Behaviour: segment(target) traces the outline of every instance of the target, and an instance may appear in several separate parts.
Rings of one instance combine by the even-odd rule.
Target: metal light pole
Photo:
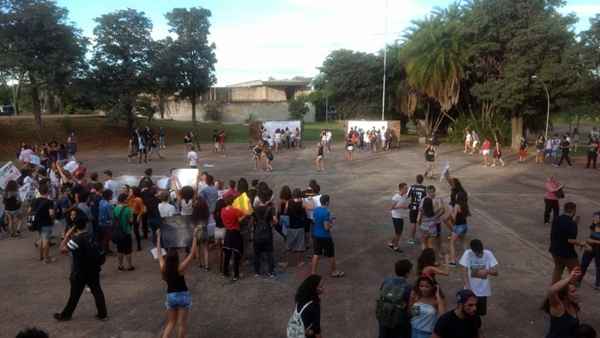
[[[547,141],[548,137],[549,122],[550,112],[550,98],[549,91],[547,87],[544,82],[540,79],[539,79],[537,75],[533,75],[531,78],[534,80],[539,80],[543,87],[546,93],[547,99],[547,114],[545,132],[545,138]]]
[[[385,105],[386,90],[387,56],[387,42],[388,20],[388,14],[389,0],[385,0],[385,12],[386,10],[385,16],[384,39],[384,51],[383,78],[382,101],[382,116],[381,118],[383,122],[385,119]]]

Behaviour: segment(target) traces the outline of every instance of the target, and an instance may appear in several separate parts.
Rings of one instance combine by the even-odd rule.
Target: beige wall
[[[277,102],[286,101],[286,95],[284,90],[262,86],[258,87],[239,87],[231,88],[231,102],[253,102],[260,101]]]
[[[252,114],[254,120],[289,120],[288,103],[284,102],[242,102],[226,103],[222,105],[223,109],[223,117],[222,122],[233,123],[243,123],[247,121]],[[187,101],[182,100],[178,101],[170,100],[167,105],[166,114],[165,118],[184,121],[191,121],[191,104]],[[205,121],[205,117],[206,113],[202,105],[196,105],[197,121]],[[312,105],[310,111],[306,114],[304,122],[315,122],[315,116],[314,109]]]

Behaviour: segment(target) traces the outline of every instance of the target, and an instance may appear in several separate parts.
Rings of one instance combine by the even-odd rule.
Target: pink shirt
[[[545,187],[546,191],[544,197],[545,199],[552,200],[558,200],[558,199],[555,192],[560,189],[560,185],[558,182],[554,181],[546,181],[545,183]]]

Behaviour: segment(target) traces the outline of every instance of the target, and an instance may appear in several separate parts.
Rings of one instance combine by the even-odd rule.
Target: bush
[[[306,101],[307,101],[305,97],[300,97],[290,100],[289,103],[288,110],[290,114],[290,119],[295,120],[303,120],[304,117],[309,110],[309,108],[306,103]]]
[[[502,145],[506,145],[510,144],[511,136],[511,128],[510,119],[505,118],[502,116],[496,116],[492,122],[488,123],[484,123],[480,120],[466,113],[461,113],[451,125],[448,129],[448,141],[455,143],[464,143],[464,132],[465,128],[469,128],[471,130],[476,130],[482,140],[487,137],[494,141],[495,135],[497,135],[499,140]]]

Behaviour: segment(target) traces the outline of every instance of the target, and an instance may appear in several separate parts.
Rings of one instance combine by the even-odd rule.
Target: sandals
[[[337,271],[333,272],[330,276],[333,278],[341,278],[345,276],[345,273],[341,271]]]

